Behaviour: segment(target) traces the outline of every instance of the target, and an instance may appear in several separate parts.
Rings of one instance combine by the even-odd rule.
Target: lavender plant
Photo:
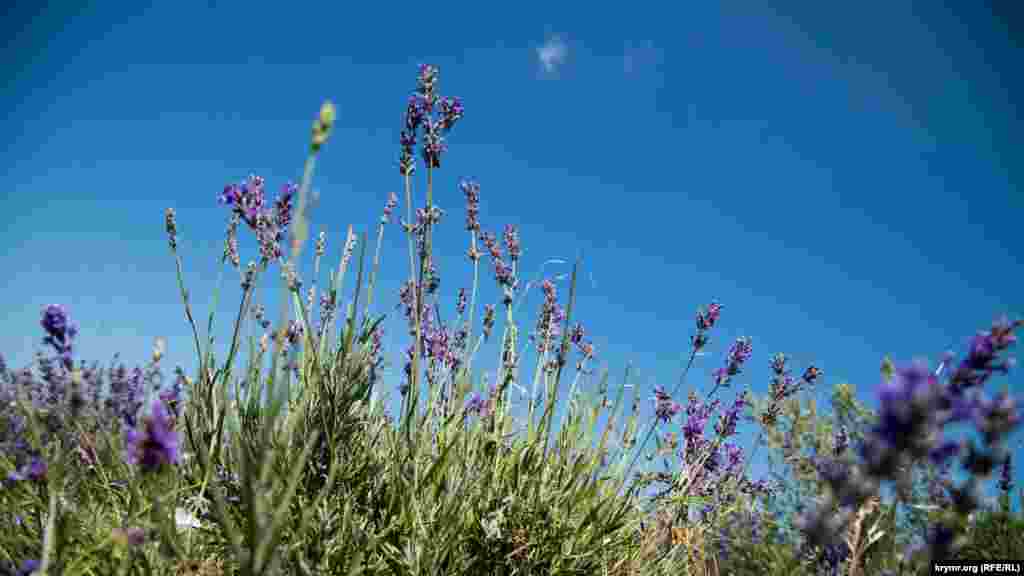
[[[326,284],[319,284],[320,265],[330,257],[326,231],[313,239],[313,278],[302,278],[299,265],[309,233],[310,187],[316,162],[338,118],[329,101],[315,118],[301,182],[284,184],[274,202],[267,200],[265,179],[255,175],[224,187],[216,199],[229,211],[220,267],[237,273],[240,301],[227,350],[217,359],[211,311],[202,338],[184,281],[176,210],[165,211],[164,224],[196,356],[196,371],[164,385],[159,365],[165,350],[159,342],[148,365],[135,368],[74,364],[78,329],[63,306],[47,306],[41,316],[45,347],[33,370],[10,371],[0,358],[0,521],[14,529],[0,537],[0,573],[23,574],[484,574],[590,574],[873,573],[894,567],[895,507],[877,498],[879,481],[895,478],[904,493],[927,487],[929,501],[946,497],[960,517],[926,515],[933,558],[950,552],[953,532],[1001,547],[960,547],[962,553],[1014,552],[1019,517],[990,513],[971,524],[963,516],[977,508],[968,488],[953,486],[937,472],[958,453],[976,477],[1000,468],[1000,490],[1008,494],[1013,474],[1000,444],[1019,420],[1013,400],[975,395],[991,374],[1012,367],[999,355],[1012,345],[1018,323],[1001,322],[972,342],[967,356],[940,387],[937,374],[916,365],[896,372],[882,385],[877,419],[852,402],[850,391],[834,395],[835,421],[804,413],[798,398],[824,376],[813,364],[794,379],[782,354],[770,358],[771,383],[764,399],[739,386],[755,354],[751,338],[733,341],[704,395],[691,388],[684,404],[674,400],[722,314],[718,301],[698,310],[687,363],[675,388],[656,387],[654,418],[641,438],[638,395],[625,399],[630,369],[616,392],[592,369],[597,353],[583,323],[574,318],[578,261],[564,291],[559,278],[542,275],[525,282],[523,238],[513,225],[487,227],[480,217],[481,183],[466,178],[445,186],[438,177],[453,129],[466,114],[461,99],[439,97],[439,69],[423,65],[407,102],[399,137],[399,175],[403,178],[409,275],[396,294],[408,333],[397,391],[403,401],[396,422],[385,411],[383,319],[373,308],[384,237],[399,207],[399,195],[389,193],[376,227],[375,252],[368,260],[369,236],[348,225]],[[460,286],[433,250],[433,235],[451,220],[434,202],[435,179],[439,198],[448,191],[466,201],[465,230],[473,283]],[[804,511],[805,538],[786,530],[791,517],[774,514],[785,487],[826,495],[819,509]],[[763,440],[791,470],[775,482],[750,477],[749,466]],[[281,278],[280,317],[273,323],[259,297],[259,279],[270,271]],[[982,447],[941,442],[937,429],[964,420],[975,423]],[[632,473],[652,437],[665,471]],[[426,169],[426,194],[421,205],[414,201],[413,179],[419,160]],[[761,425],[757,442],[747,450],[736,439],[746,421]],[[535,320],[523,323],[515,315],[535,292],[541,297]],[[258,256],[243,265],[243,231],[253,235]],[[498,297],[487,303],[480,284],[483,259],[485,283],[493,279]],[[492,360],[479,353],[492,336],[498,352]],[[931,476],[903,476],[929,460]],[[715,395],[734,388],[731,399]]]

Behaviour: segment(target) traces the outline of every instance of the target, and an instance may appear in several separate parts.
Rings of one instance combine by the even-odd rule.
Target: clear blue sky
[[[287,10],[221,1],[217,3],[109,3],[85,8],[16,6],[5,20],[0,161],[5,177],[0,225],[3,315],[0,348],[14,367],[28,364],[40,342],[39,309],[49,303],[65,303],[81,327],[76,357],[107,364],[116,351],[130,364],[145,362],[156,336],[168,338],[166,377],[175,363],[194,373],[195,361],[162,223],[166,207],[176,208],[188,288],[203,325],[213,295],[227,212],[215,202],[221,188],[254,172],[265,177],[272,196],[287,179],[299,180],[312,120],[325,98],[338,105],[337,127],[321,156],[313,187],[321,192],[311,231],[328,230],[330,265],[335,267],[345,227],[371,231],[389,191],[402,192],[397,166],[399,126],[419,62],[440,66],[440,94],[463,97],[467,113],[453,132],[435,184],[435,202],[449,212],[435,236],[449,314],[458,286],[469,286],[461,176],[480,181],[484,229],[519,226],[530,278],[547,259],[585,257],[577,310],[617,384],[628,360],[634,364],[647,413],[654,384],[675,385],[698,307],[717,297],[725,307],[707,356],[699,361],[688,384],[705,387],[731,341],[742,334],[753,338],[754,354],[738,384],[766,392],[771,354],[790,353],[796,373],[812,362],[825,370],[825,385],[851,381],[871,403],[883,354],[901,362],[963,348],[966,338],[1001,314],[1024,315],[1020,278],[1024,123],[1013,103],[1021,101],[1021,19],[1001,7],[1013,2],[864,2],[851,5],[789,1],[776,11],[759,2],[560,4],[446,4],[344,3],[345,9],[290,2]],[[405,239],[393,225],[383,241],[383,302],[393,307],[408,263]],[[222,358],[238,299],[237,277],[228,269],[219,308],[218,337]],[[406,341],[398,314],[386,323],[394,386]],[[489,268],[482,274],[484,302],[498,299]],[[256,257],[255,242],[242,234],[242,260]],[[518,321],[531,327],[538,293]],[[280,296],[275,273],[269,307],[275,313]],[[414,183],[421,204],[425,170]],[[1019,394],[1022,379],[1008,380]]]

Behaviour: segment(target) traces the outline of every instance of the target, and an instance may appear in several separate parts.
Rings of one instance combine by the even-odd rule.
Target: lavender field
[[[31,322],[7,326],[0,358],[0,575],[228,574],[677,575],[917,575],[998,562],[1003,574],[1024,571],[1024,491],[1019,482],[1021,416],[1014,351],[1023,321],[983,297],[925,313],[952,324],[983,317],[990,321],[963,328],[956,348],[925,350],[933,342],[906,313],[876,305],[868,334],[840,338],[831,326],[816,332],[780,296],[778,316],[762,310],[766,297],[694,286],[677,266],[660,266],[634,278],[643,256],[605,261],[589,226],[617,223],[653,254],[712,251],[714,240],[673,229],[663,207],[595,193],[521,193],[528,208],[509,213],[519,184],[466,176],[459,154],[508,153],[516,147],[464,146],[460,138],[483,110],[503,110],[447,93],[461,67],[421,64],[405,68],[402,93],[384,95],[393,106],[394,192],[340,191],[346,170],[369,170],[348,123],[377,110],[364,94],[326,99],[283,145],[306,154],[294,180],[272,166],[211,183],[171,174],[152,174],[153,191],[172,181],[179,195],[152,194],[145,180],[119,209],[150,231],[136,239],[133,220],[77,216],[85,237],[117,229],[146,255],[131,274],[112,274],[109,309],[138,319],[138,327],[91,316],[88,282],[63,280],[31,294]],[[795,270],[783,262],[752,263],[766,283],[827,293],[806,307],[862,310],[871,293],[819,283],[806,265],[791,285],[771,271]],[[1020,276],[999,255],[963,262],[992,294]],[[535,49],[539,75],[552,79],[569,59],[568,44],[554,35]],[[69,232],[54,257],[23,271],[26,284],[72,265],[76,251]],[[638,74],[658,58],[652,45],[626,50],[624,73]],[[720,266],[741,268],[758,247],[746,240],[721,252]],[[576,224],[567,207],[579,210],[580,240],[554,255],[545,243]],[[130,301],[158,284],[167,288],[138,298],[173,299],[175,327],[164,327],[164,309]],[[593,162],[614,173],[614,151],[630,145],[611,138],[595,148]],[[872,335],[894,352],[872,355],[876,348],[824,349]],[[95,343],[120,339],[130,347],[114,358]],[[839,355],[865,363],[854,386]],[[59,241],[43,233],[17,246],[25,251]],[[926,276],[914,290],[946,296],[938,281]],[[626,299],[597,290],[599,282],[636,291]],[[655,358],[653,383],[632,358]],[[9,320],[24,320],[23,303],[7,302]],[[159,141],[161,134],[141,129],[134,144]],[[75,202],[57,196],[52,201],[74,215]],[[656,225],[635,224],[628,216],[647,213]],[[672,320],[670,328],[645,328],[660,317]],[[760,335],[766,325],[777,325],[785,336]],[[641,317],[636,325],[622,323],[631,310]],[[900,264],[879,263],[891,276]]]

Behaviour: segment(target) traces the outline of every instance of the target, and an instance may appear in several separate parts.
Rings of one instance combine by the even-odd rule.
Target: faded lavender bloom
[[[170,389],[161,390],[158,396],[167,407],[173,417],[177,417],[180,412],[181,393],[184,385],[189,380],[180,366],[175,368],[176,378]]]
[[[301,322],[294,320],[290,320],[285,335],[286,340],[289,346],[296,346],[304,333],[304,328]]]
[[[561,334],[561,324],[565,317],[565,313],[557,302],[557,293],[555,285],[548,278],[541,283],[541,288],[546,298],[539,313],[536,330],[532,337],[537,343],[537,350],[539,354],[543,354],[551,349],[552,344]]]
[[[302,283],[297,273],[295,264],[292,262],[288,262],[283,266],[282,277],[286,282],[290,291],[297,293],[301,289]]]
[[[343,268],[351,259],[357,240],[357,235],[350,230],[346,238],[343,250],[342,263]]]
[[[490,254],[492,260],[497,260],[501,258],[501,251],[494,234],[484,231],[480,231],[480,239]]]
[[[269,328],[271,324],[269,320],[265,318],[265,307],[261,304],[256,304],[253,308],[253,316],[257,323],[265,330]]]
[[[126,436],[126,458],[129,463],[140,466],[143,472],[153,472],[159,469],[163,464],[178,464],[178,436],[172,426],[170,417],[164,405],[160,400],[156,399],[153,404],[151,414],[143,419],[142,430],[134,429],[128,429]]]
[[[732,377],[739,374],[742,366],[750,356],[752,352],[752,348],[749,338],[742,337],[737,339],[731,348],[728,355],[726,366],[715,371],[714,375],[716,386],[728,385]]]
[[[251,261],[248,263],[240,285],[243,291],[248,291],[253,287],[256,273],[256,266],[255,262]]]
[[[318,235],[315,244],[315,255],[318,259],[324,255],[326,246],[326,231],[321,231]]]
[[[414,315],[416,304],[416,284],[412,279],[403,283],[400,288],[399,297],[399,306],[403,308],[403,313],[410,325],[413,335],[415,332],[415,315]]]
[[[323,325],[327,325],[334,317],[336,306],[336,294],[333,292],[327,292],[320,295],[319,303],[320,309],[320,317]]]
[[[465,288],[460,288],[458,294],[457,298],[456,309],[457,315],[461,317],[464,313],[467,305],[467,294]]]
[[[479,213],[480,187],[478,183],[472,180],[464,179],[460,181],[459,186],[466,198],[467,207],[466,224],[466,230],[480,232],[480,224],[478,219]]]
[[[488,339],[495,322],[495,309],[494,305],[484,305],[484,315],[482,320],[484,337],[485,341]]]
[[[433,261],[430,261],[427,266],[425,273],[425,288],[427,294],[432,294],[436,292],[439,287],[440,279],[438,272]]]
[[[47,334],[43,341],[54,349],[60,357],[66,369],[71,370],[73,364],[71,358],[73,350],[73,340],[79,331],[77,325],[71,321],[65,308],[60,305],[52,304],[43,308],[40,324]]]
[[[656,405],[655,410],[656,418],[662,422],[667,422],[677,415],[682,410],[682,406],[678,402],[674,402],[671,397],[661,385],[655,386],[655,397]]]
[[[173,208],[167,208],[165,214],[165,228],[168,235],[168,239],[169,245],[172,251],[175,251],[177,246],[176,239],[176,223],[175,212]]]
[[[415,130],[409,131],[403,129],[400,134],[400,140],[401,152],[399,164],[400,175],[408,177],[415,173],[415,156],[413,151],[415,146],[416,135]],[[418,110],[415,106],[415,97],[410,97],[409,110],[417,110],[417,116],[410,116],[407,111],[406,124],[414,122],[418,125],[419,121]]]
[[[384,208],[381,220],[381,225],[391,222],[393,210],[398,206],[398,197],[393,191],[389,195]]]
[[[240,258],[238,250],[237,229],[240,219],[239,214],[233,214],[229,222],[226,235],[224,251],[222,256],[222,260],[229,260],[236,269],[240,266]]]
[[[514,263],[518,260],[521,254],[521,250],[518,233],[516,229],[513,225],[510,224],[505,227],[503,235],[507,251],[508,251],[510,260]]]

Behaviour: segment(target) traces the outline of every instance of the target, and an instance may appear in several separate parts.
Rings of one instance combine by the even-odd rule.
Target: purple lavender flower
[[[464,106],[458,98],[444,98],[439,101],[435,91],[439,71],[437,67],[421,64],[417,81],[417,93],[410,98],[407,105],[404,123],[400,138],[401,154],[399,163],[400,173],[404,176],[411,176],[415,169],[413,150],[417,133],[423,127],[422,155],[427,167],[439,169],[441,156],[446,149],[443,134],[447,134],[464,114]],[[437,118],[433,117],[435,103],[439,103],[440,112]]]
[[[44,343],[50,345],[60,357],[66,369],[71,370],[72,366],[72,356],[73,341],[79,331],[77,325],[71,321],[65,308],[61,305],[53,304],[43,307],[41,325],[48,335],[44,339]]]
[[[466,222],[466,230],[480,232],[480,224],[478,219],[479,213],[480,187],[478,183],[472,180],[464,179],[460,181],[459,186],[466,198],[467,209]]]
[[[715,428],[718,435],[722,438],[730,437],[736,433],[736,427],[741,413],[748,404],[746,397],[746,390],[736,395],[734,402],[719,419]]]
[[[238,250],[237,229],[240,219],[239,214],[233,214],[229,222],[226,235],[224,251],[222,257],[223,260],[231,262],[236,269],[240,266],[240,258]]]
[[[662,386],[659,385],[655,387],[655,394],[656,406],[655,411],[657,419],[662,422],[667,422],[677,415],[682,410],[682,406],[678,403],[673,401],[670,395],[666,392]]]
[[[538,354],[543,354],[547,351],[551,350],[552,344],[561,334],[561,324],[565,318],[565,312],[557,302],[557,288],[551,280],[545,279],[540,286],[545,297],[540,311],[536,328],[532,338],[536,342]],[[506,291],[506,302],[510,302],[510,294]]]
[[[510,224],[505,227],[503,235],[505,244],[509,255],[510,260],[514,263],[518,260],[521,254],[521,250],[518,232],[513,225]]]
[[[977,429],[981,432],[986,444],[992,445],[1000,438],[1004,437],[1014,428],[1020,424],[1021,418],[1016,400],[1003,391],[994,399],[982,397],[976,404],[975,420]]]
[[[294,320],[290,320],[285,335],[285,337],[289,346],[296,346],[304,333],[304,328],[301,322]]]
[[[1011,324],[1005,317],[994,322],[990,332],[980,332],[971,339],[967,354],[950,378],[950,386],[957,392],[982,385],[990,378],[993,373],[1007,373],[1013,363],[1012,357],[1000,362],[997,355],[1007,349],[1017,341],[1013,331],[1024,324],[1024,320],[1017,320]]]
[[[32,559],[24,560],[18,571],[18,576],[29,576],[33,574],[38,571],[41,566],[40,560]]]
[[[484,314],[482,322],[485,341],[488,339],[495,322],[495,309],[494,305],[488,305],[490,304],[484,306]]]
[[[173,208],[167,208],[165,214],[165,228],[168,235],[168,242],[172,251],[176,251],[176,223],[175,212]]]
[[[159,469],[163,464],[178,464],[178,436],[171,424],[169,415],[163,403],[158,399],[153,402],[151,414],[144,418],[141,431],[137,429],[128,429],[126,436],[126,458],[129,463],[140,466],[143,472],[153,472]]]
[[[8,480],[14,482],[25,480],[27,479],[33,481],[40,482],[45,479],[48,469],[46,461],[38,457],[33,457],[29,462],[16,471],[12,472],[8,475]]]
[[[486,402],[478,392],[474,392],[467,401],[465,406],[465,410],[467,413],[474,413],[479,414],[484,410]]]
[[[467,303],[467,294],[465,288],[460,288],[458,293],[456,307],[456,311],[459,316],[462,316],[465,312],[466,307]]]
[[[281,193],[275,202],[272,210],[265,209],[264,178],[251,174],[247,180],[239,184],[232,184],[225,187],[218,198],[219,202],[232,207],[232,212],[242,219],[255,232],[260,249],[262,263],[266,263],[280,258],[283,252],[281,246],[285,230],[291,221],[292,201],[299,187],[290,182],[283,185]]]
[[[730,349],[727,359],[726,366],[715,371],[714,375],[716,386],[728,385],[732,377],[739,374],[742,366],[750,356],[752,352],[752,347],[749,338],[742,337],[737,339]]]
[[[697,326],[698,330],[703,331],[710,330],[714,325],[720,316],[722,306],[716,302],[712,302],[708,307],[706,313],[703,309],[698,311],[697,318]]]

